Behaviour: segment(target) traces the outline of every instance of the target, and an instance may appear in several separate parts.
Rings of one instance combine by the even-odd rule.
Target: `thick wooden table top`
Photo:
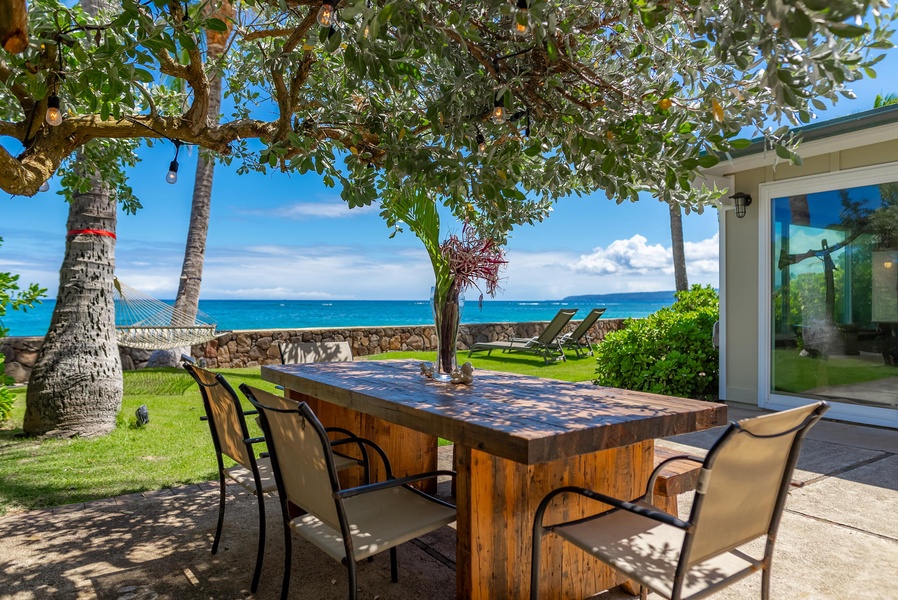
[[[710,428],[726,423],[726,405],[597,386],[587,382],[575,383],[483,370],[476,371],[474,383],[469,386],[435,382],[421,375],[418,361],[362,361],[262,366],[262,378],[309,396],[358,411],[422,432],[524,464],[537,464],[657,438]]]

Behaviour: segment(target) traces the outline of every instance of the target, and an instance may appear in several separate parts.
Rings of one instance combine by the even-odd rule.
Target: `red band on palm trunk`
[[[68,235],[72,236],[77,235],[97,235],[110,237],[116,240],[116,234],[107,230],[93,229],[82,229],[78,230],[72,230],[68,231]]]

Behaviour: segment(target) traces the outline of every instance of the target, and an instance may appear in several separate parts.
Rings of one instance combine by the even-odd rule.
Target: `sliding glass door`
[[[868,414],[867,422],[889,422],[894,416],[898,424],[898,233],[898,173],[891,171],[894,181],[840,187],[838,175],[830,178],[832,187],[828,189],[825,181],[791,182],[770,186],[769,248],[767,270],[769,335],[766,340],[767,386],[770,399],[824,399],[841,404],[846,415]],[[860,183],[856,177],[846,183]]]

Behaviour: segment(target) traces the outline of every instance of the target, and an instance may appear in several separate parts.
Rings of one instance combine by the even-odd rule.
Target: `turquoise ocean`
[[[199,308],[217,324],[219,330],[259,330],[285,328],[326,328],[360,326],[432,325],[433,319],[429,301],[423,299],[394,301],[380,300],[359,301],[355,300],[201,300]],[[484,300],[480,308],[476,295],[468,298],[463,309],[461,323],[548,321],[562,308],[575,308],[580,309],[573,319],[583,318],[593,307],[606,307],[604,318],[644,317],[674,302],[673,291],[660,292],[626,293],[571,297],[559,300],[512,301],[500,300]],[[47,332],[55,303],[52,299],[27,312],[9,311],[2,321],[4,326],[10,329],[10,336],[41,336]]]

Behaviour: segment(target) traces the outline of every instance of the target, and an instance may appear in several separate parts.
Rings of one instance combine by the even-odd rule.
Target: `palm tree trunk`
[[[212,156],[204,152],[200,152],[197,163],[191,213],[179,287],[174,307],[175,317],[185,322],[172,325],[189,326],[193,325],[197,314],[201,285],[207,236],[210,219],[212,190],[215,162]],[[226,0],[213,10],[211,3],[206,9],[213,12],[213,16],[222,20],[229,28],[224,32],[207,31],[207,46],[209,63],[214,64],[219,60],[225,48],[231,29],[234,11],[232,5]],[[222,86],[221,76],[214,74],[210,76],[209,107],[208,115],[217,123],[221,104]]]
[[[686,268],[681,207],[675,203],[669,203],[673,262],[675,279],[676,291],[687,291],[689,288]]]
[[[49,330],[30,375],[23,428],[26,434],[63,437],[103,435],[114,429],[123,394],[121,362],[116,340],[113,289],[116,207],[99,177],[95,177],[92,188],[84,194],[74,193],[67,222],[68,234],[56,303]]]
[[[113,295],[115,236],[117,208],[99,174],[95,174],[89,192],[73,193],[67,222],[68,234],[55,307],[49,329],[30,375],[23,428],[26,434],[63,437],[103,435],[114,429],[123,394],[122,369],[115,331],[115,313]],[[81,4],[87,14],[95,15],[112,4],[106,0],[82,0]]]

